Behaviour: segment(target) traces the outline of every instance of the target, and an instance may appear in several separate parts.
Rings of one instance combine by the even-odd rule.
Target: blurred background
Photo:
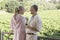
[[[59,37],[60,39],[60,0],[0,0],[0,30],[4,32],[9,32],[10,28],[10,21],[12,16],[13,16],[15,8],[19,6],[22,6],[22,4],[25,8],[25,12],[24,16],[28,17],[29,19],[31,17],[30,10],[31,5],[35,4],[38,5],[39,9],[38,11],[38,15],[41,17],[43,25],[42,28],[41,32],[38,33],[38,36],[42,36],[53,37]]]

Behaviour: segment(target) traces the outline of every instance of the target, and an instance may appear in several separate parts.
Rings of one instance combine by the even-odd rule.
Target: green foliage
[[[1,13],[3,14],[0,13],[0,29],[2,29],[2,31],[9,31],[10,25],[10,20],[12,16],[12,14],[5,14],[5,12]]]
[[[56,7],[58,9],[60,9],[60,3],[58,3]]]
[[[39,6],[39,10],[50,10],[57,9],[56,6],[56,4],[47,2],[44,0],[39,1],[33,0],[29,1],[31,0],[27,1],[29,0],[24,0],[22,4],[23,4],[26,9],[26,11],[27,11],[31,10],[29,9],[31,5],[35,4]],[[0,6],[1,4],[0,9],[3,10],[4,10],[8,12],[14,12],[14,10],[16,6],[20,6],[21,5],[20,2],[19,2],[16,0],[4,0],[0,2]],[[59,8],[59,7],[58,6],[58,8]]]
[[[38,5],[39,9],[39,11],[44,10],[53,10],[57,9],[56,6],[56,4],[51,3],[47,2],[44,0],[39,1],[33,0],[29,1],[24,1],[24,5],[27,11],[28,10],[29,12],[30,9],[28,8],[32,7],[30,6],[34,4]]]
[[[42,30],[40,34],[43,36],[43,35],[48,36],[57,37],[55,36],[60,36],[60,20],[59,22],[60,18],[59,20],[60,13],[59,15],[60,11],[58,10],[52,10],[50,11],[49,9],[48,11],[44,11],[40,12],[39,16],[40,15],[41,15],[43,24],[43,26]]]
[[[0,10],[4,10],[5,8],[6,0],[3,1],[3,0],[0,2]]]
[[[44,2],[46,1],[44,0],[41,2],[42,1],[38,2],[33,2],[36,0],[32,0],[31,2],[27,0],[24,0],[23,3],[24,6],[27,12],[25,12],[24,16],[27,16],[29,19],[31,17],[31,13],[30,15],[29,12],[31,5],[35,4],[39,6],[39,13],[38,11],[39,15],[40,17],[41,15],[43,25],[42,28],[41,32],[37,35],[41,36],[50,36],[54,37],[59,36],[60,38],[60,10],[54,10],[56,9],[60,9],[60,4],[59,3],[57,4]],[[10,21],[13,14],[9,13],[4,14],[6,13],[4,12],[3,11],[1,15],[1,11],[0,13],[0,29],[3,31],[7,31],[7,33],[10,29]],[[9,0],[4,0],[0,2],[0,10],[3,10],[9,12],[14,12],[15,7],[17,7],[21,5],[20,2],[19,2],[16,0],[11,0],[13,1]],[[42,10],[42,11],[41,12],[41,10]],[[46,11],[43,11],[44,10]]]
[[[5,4],[5,9],[6,7],[7,12],[14,12],[14,9],[18,6],[20,6],[20,3],[17,1],[10,1]]]
[[[16,0],[9,0],[11,1],[7,0],[4,0],[0,2],[0,6],[1,4],[0,9],[1,10],[3,10],[9,12],[14,12],[14,9],[19,6],[20,6],[20,2],[19,2]]]
[[[42,29],[39,35],[42,36],[50,36],[55,37],[53,36],[57,37],[55,36],[60,36],[60,10],[48,10],[46,11],[42,11],[38,12],[40,17],[42,18],[42,22],[43,24]],[[3,31],[9,31],[10,29],[10,21],[13,14],[0,14],[0,29]],[[30,12],[25,12],[24,16],[27,16],[29,18],[32,16],[28,13]]]

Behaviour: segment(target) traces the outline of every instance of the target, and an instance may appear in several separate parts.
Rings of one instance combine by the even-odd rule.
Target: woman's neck
[[[18,14],[22,15],[24,14],[20,13]]]

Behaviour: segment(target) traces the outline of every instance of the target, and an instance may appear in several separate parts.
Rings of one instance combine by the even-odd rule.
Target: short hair
[[[32,5],[32,7],[36,10],[34,11],[38,11],[38,6],[36,5]]]

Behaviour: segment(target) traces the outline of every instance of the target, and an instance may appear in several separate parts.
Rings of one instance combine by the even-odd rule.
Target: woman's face
[[[23,7],[20,11],[19,9],[19,13],[24,14],[24,9]]]

